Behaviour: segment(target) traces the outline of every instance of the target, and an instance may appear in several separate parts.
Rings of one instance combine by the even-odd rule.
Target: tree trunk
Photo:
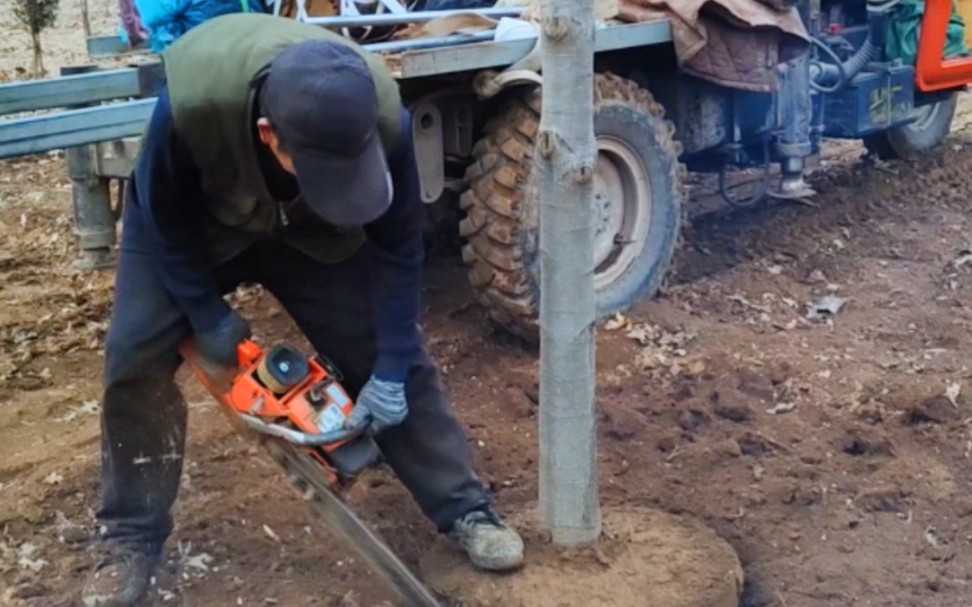
[[[45,71],[43,60],[43,53],[40,36],[40,32],[34,32],[31,34],[33,54],[33,73],[34,77],[40,77],[44,75]]]
[[[86,39],[91,37],[91,27],[90,20],[89,5],[88,0],[79,0],[83,27]]]
[[[541,281],[540,310],[541,359],[540,364],[540,483],[539,496],[542,524],[549,530],[556,545],[575,546],[595,542],[601,530],[596,459],[593,228],[593,178],[595,151],[593,124],[593,52],[595,27],[593,0],[541,0],[541,46],[543,81],[540,133],[536,144],[541,193],[539,250]]]

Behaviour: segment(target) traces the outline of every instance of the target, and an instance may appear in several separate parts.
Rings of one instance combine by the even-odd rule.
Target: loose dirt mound
[[[517,524],[527,540],[526,566],[519,572],[498,576],[479,573],[441,542],[421,560],[422,575],[434,589],[465,607],[483,607],[499,605],[506,607],[623,607],[646,606],[684,607],[737,607],[743,584],[742,567],[732,547],[695,519],[654,510],[629,508],[605,510],[602,538],[597,547],[574,551],[557,549],[533,528],[535,517],[518,517]]]

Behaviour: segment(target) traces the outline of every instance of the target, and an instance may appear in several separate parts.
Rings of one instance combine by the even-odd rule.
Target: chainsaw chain
[[[280,465],[314,511],[322,517],[324,523],[334,534],[362,557],[374,572],[378,573],[407,604],[419,607],[441,607],[437,600],[394,554],[353,512],[331,488],[319,464],[300,447],[276,438],[260,437],[260,442],[272,459]]]

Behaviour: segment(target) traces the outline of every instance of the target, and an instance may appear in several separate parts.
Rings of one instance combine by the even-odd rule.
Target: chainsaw
[[[238,367],[227,369],[212,365],[198,353],[191,338],[181,346],[181,354],[191,370],[218,402],[237,430],[254,436],[284,470],[325,524],[365,560],[409,606],[439,607],[437,600],[393,553],[353,512],[344,501],[343,495],[361,473],[380,462],[381,454],[373,438],[362,429],[346,429],[345,421],[354,404],[341,385],[341,374],[328,360],[318,356],[308,358],[299,350],[287,344],[276,345],[265,352],[256,342],[245,340],[238,347]]]

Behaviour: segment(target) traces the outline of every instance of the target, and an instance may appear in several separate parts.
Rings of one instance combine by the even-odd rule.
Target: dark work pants
[[[187,407],[173,379],[181,362],[178,347],[191,333],[188,320],[163,287],[153,259],[140,249],[137,226],[127,223],[118,270],[114,307],[106,347],[106,381],[102,420],[102,506],[98,514],[99,523],[105,526],[107,542],[147,551],[159,551],[172,529],[171,509],[179,487],[186,432]],[[222,288],[227,292],[242,282],[258,282],[275,295],[319,353],[333,361],[345,376],[343,384],[353,398],[369,378],[376,353],[370,298],[368,294],[369,258],[366,248],[347,261],[334,265],[324,265],[281,243],[263,241],[215,271]],[[383,456],[439,531],[445,531],[458,516],[489,503],[486,489],[474,473],[466,434],[454,415],[436,367],[426,351],[409,373],[406,385],[409,414],[404,423],[377,436]]]

